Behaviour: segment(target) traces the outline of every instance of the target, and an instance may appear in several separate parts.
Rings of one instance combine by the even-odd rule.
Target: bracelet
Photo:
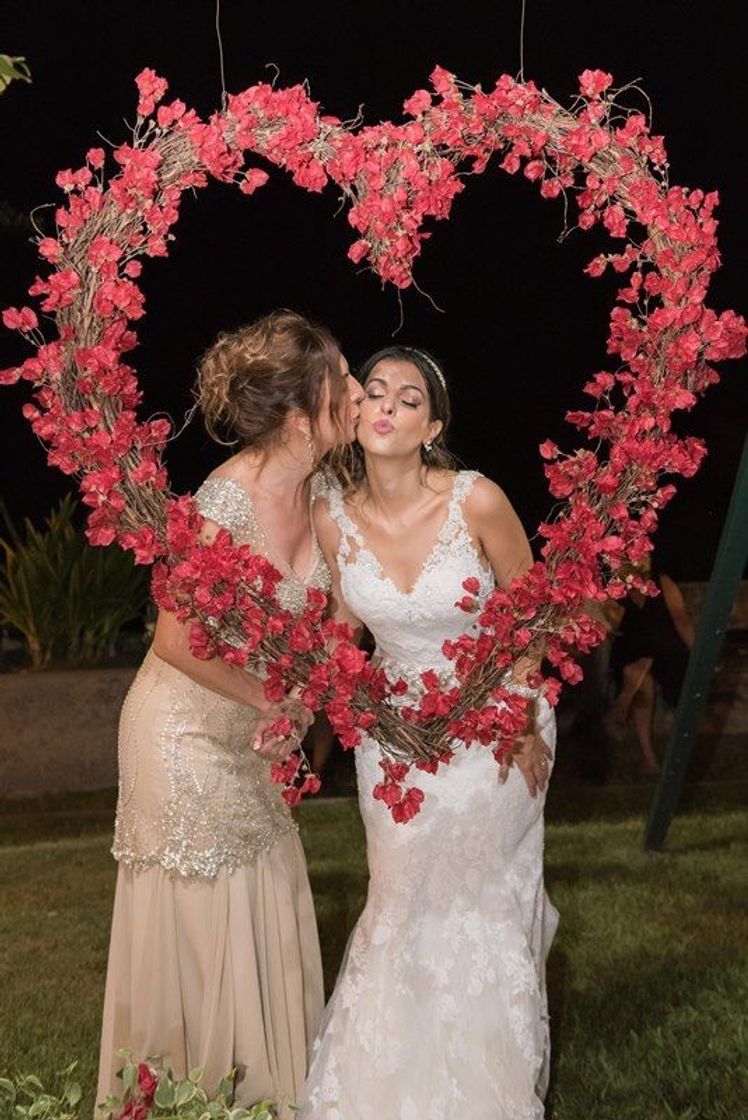
[[[538,688],[532,688],[526,685],[511,681],[502,682],[501,687],[508,692],[514,693],[528,699],[536,700],[540,698],[542,694],[542,689]]]

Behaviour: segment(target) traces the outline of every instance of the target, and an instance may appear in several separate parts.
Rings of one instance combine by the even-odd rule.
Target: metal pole
[[[670,824],[678,805],[697,730],[705,711],[710,683],[738,586],[748,558],[748,440],[747,436],[713,567],[679,699],[674,725],[664,759],[660,781],[651,808],[645,835],[645,849],[649,851],[662,850]]]

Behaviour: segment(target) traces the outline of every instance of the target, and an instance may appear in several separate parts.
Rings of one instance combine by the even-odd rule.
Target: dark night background
[[[414,289],[404,293],[405,324],[397,339],[427,347],[442,359],[454,389],[455,421],[451,444],[466,465],[480,468],[503,485],[530,530],[550,507],[536,445],[548,436],[572,447],[578,434],[562,422],[565,409],[583,406],[582,382],[606,364],[605,340],[614,284],[585,277],[581,269],[605,242],[596,234],[575,234],[559,245],[563,206],[541,200],[536,186],[493,169],[468,181],[449,222],[437,224],[417,266],[416,279],[443,310],[442,314]],[[272,170],[270,183],[249,200],[236,189],[215,184],[185,202],[169,259],[145,264],[148,316],[139,326],[141,345],[135,354],[149,413],[166,410],[178,424],[188,407],[195,360],[217,332],[280,305],[299,309],[331,325],[353,365],[389,339],[400,318],[397,295],[345,259],[352,235],[332,188],[317,196],[299,190],[282,171]],[[555,3],[527,0],[524,72],[566,104],[584,67],[610,69],[619,85],[638,78],[654,105],[654,130],[666,135],[673,183],[719,190],[723,268],[715,277],[709,304],[746,313],[744,271],[748,257],[748,227],[743,159],[748,115],[747,14],[745,6],[694,0]],[[53,180],[59,168],[79,166],[98,134],[122,143],[135,110],[134,76],[147,64],[167,78],[173,95],[207,116],[220,102],[214,0],[5,2],[0,7],[0,52],[27,57],[34,84],[14,83],[0,99],[0,198],[20,214],[61,197]],[[223,0],[221,15],[228,89],[232,92],[273,76],[267,64],[277,64],[282,86],[308,79],[312,95],[331,113],[347,119],[363,104],[366,122],[400,117],[402,100],[426,82],[437,61],[465,81],[490,87],[501,73],[519,71],[520,0],[485,3],[274,3]],[[678,578],[705,578],[709,573],[742,444],[748,405],[745,362],[722,365],[722,380],[680,426],[707,439],[710,454],[698,478],[682,483],[660,531],[661,563]],[[42,517],[70,483],[50,468],[20,412],[27,385],[0,393],[0,490],[14,516]],[[0,232],[0,305],[22,304],[38,263],[26,229]],[[194,488],[220,456],[196,421],[168,450],[174,488]],[[27,354],[20,340],[1,332],[0,367]]]

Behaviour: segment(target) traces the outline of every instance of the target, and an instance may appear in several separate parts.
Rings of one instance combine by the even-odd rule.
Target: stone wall
[[[0,675],[0,797],[34,796],[42,793],[92,790],[112,787],[117,785],[117,729],[120,709],[136,669],[92,669],[10,673]]]

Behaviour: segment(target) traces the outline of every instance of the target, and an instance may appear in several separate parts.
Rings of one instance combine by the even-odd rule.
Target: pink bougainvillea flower
[[[432,101],[432,95],[426,90],[418,90],[405,101],[403,105],[403,109],[406,114],[411,116],[416,117],[422,114],[431,107]]]
[[[140,97],[138,104],[138,115],[147,116],[153,112],[156,104],[162,100],[168,87],[166,80],[158,76],[152,68],[144,68],[137,76],[135,80]]]
[[[252,168],[245,173],[239,184],[241,191],[248,195],[252,194],[267,182],[269,178],[268,174],[264,170],[257,168]]]
[[[613,81],[613,76],[609,73],[598,69],[594,70],[586,69],[579,76],[579,85],[581,93],[586,97],[593,98],[597,98],[611,86]]]
[[[36,314],[31,308],[23,307],[19,309],[12,307],[3,311],[2,316],[3,323],[7,328],[27,332],[35,329],[38,325],[38,319]]]

